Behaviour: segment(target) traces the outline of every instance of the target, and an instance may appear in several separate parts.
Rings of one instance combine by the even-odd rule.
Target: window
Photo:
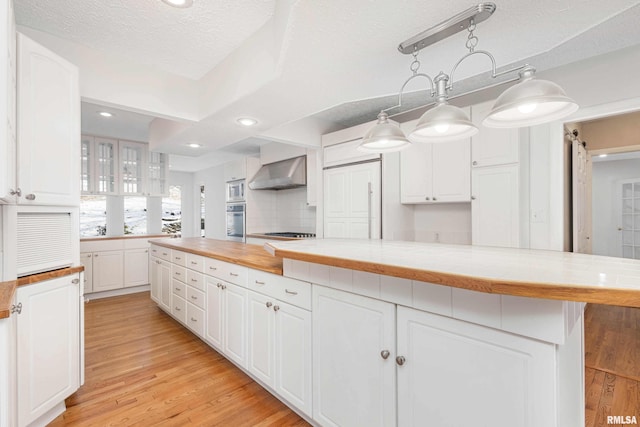
[[[181,186],[169,186],[169,197],[163,197],[162,202],[162,232],[173,235],[181,235]]]
[[[81,196],[80,209],[80,236],[84,237],[101,236],[106,235],[106,196],[97,196],[86,195]]]
[[[147,234],[147,201],[146,197],[140,197],[128,196],[124,198],[124,234]]]
[[[201,237],[205,237],[205,194],[204,185],[200,185],[200,205],[201,219],[200,221]]]

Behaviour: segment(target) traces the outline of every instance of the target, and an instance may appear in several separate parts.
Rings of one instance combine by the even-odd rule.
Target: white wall
[[[622,257],[621,235],[617,228],[621,226],[620,209],[620,180],[640,178],[640,159],[623,160],[596,162],[592,163],[592,222],[593,226],[592,235],[592,254]]]
[[[414,221],[413,225],[415,232],[414,240],[420,242],[439,243],[462,244],[471,244],[471,208],[470,203],[448,203],[444,204],[424,205],[415,205],[414,210]]]

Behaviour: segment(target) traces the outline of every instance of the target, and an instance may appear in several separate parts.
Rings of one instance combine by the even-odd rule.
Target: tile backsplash
[[[248,191],[247,198],[247,233],[274,232],[288,231],[293,232],[315,233],[316,215],[316,208],[307,206],[307,191],[305,187],[276,191],[271,190],[261,191]]]

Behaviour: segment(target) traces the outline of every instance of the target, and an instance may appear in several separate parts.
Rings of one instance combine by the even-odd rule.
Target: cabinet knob
[[[476,197],[472,195],[471,198],[471,200],[476,200]]]
[[[21,189],[19,188],[14,189],[10,189],[9,192],[10,195],[14,195],[20,197],[21,195]]]
[[[12,305],[10,311],[13,314],[20,314],[22,310],[22,304],[21,302],[16,305]]]
[[[276,304],[273,308],[274,311],[276,312],[280,310],[280,307],[277,305]]]
[[[31,201],[35,200],[36,198],[35,194],[31,193],[25,196],[25,199]]]
[[[385,360],[388,359],[389,355],[390,357],[390,352],[388,350],[384,350],[380,352],[381,357]]]
[[[222,290],[225,290],[226,289],[226,285],[222,284],[221,287]]]
[[[436,201],[437,200],[436,197],[433,197],[433,201]]]
[[[72,280],[72,284],[79,284],[79,280],[80,279],[76,278]]]
[[[396,363],[400,366],[404,365],[406,361],[405,357],[403,356],[400,356],[396,357]]]
[[[217,283],[216,287],[217,286],[219,288],[221,288],[222,284],[221,286],[221,283]]]
[[[269,308],[273,305],[272,302],[266,302],[266,307]]]
[[[477,161],[473,161],[472,164],[474,166],[478,165],[478,162]]]
[[[429,201],[430,199],[430,197],[425,197],[425,200]]]

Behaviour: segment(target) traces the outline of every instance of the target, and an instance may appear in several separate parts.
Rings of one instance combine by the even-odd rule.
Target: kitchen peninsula
[[[416,425],[429,419],[434,425],[551,426],[584,426],[583,310],[585,301],[640,307],[640,262],[571,253],[393,241],[316,239],[270,242],[262,246],[195,238],[152,240],[152,287],[152,297],[168,312],[308,420],[319,425]]]

